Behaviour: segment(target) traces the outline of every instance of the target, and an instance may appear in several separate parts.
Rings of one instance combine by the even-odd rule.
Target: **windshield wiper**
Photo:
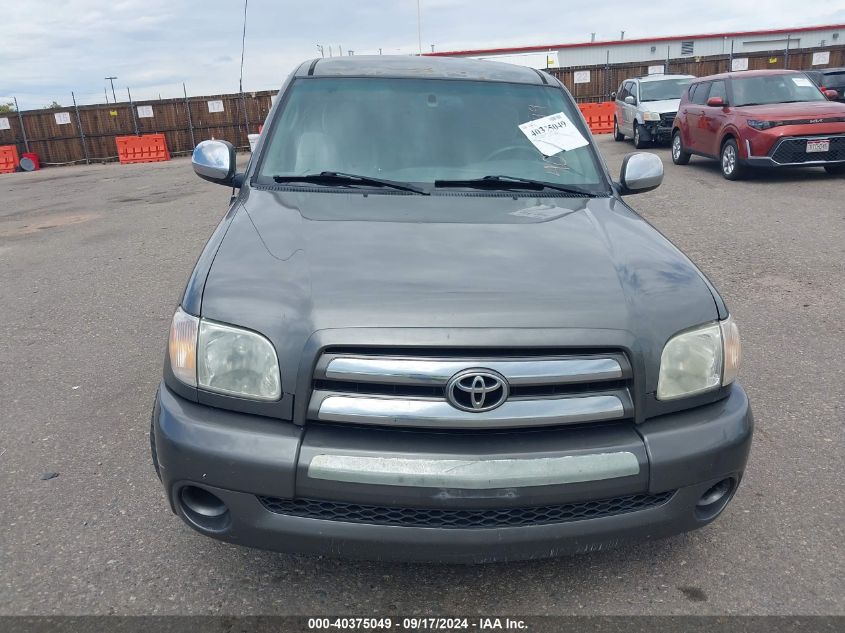
[[[482,178],[459,180],[435,180],[434,187],[459,187],[493,189],[520,189],[539,190],[550,189],[567,193],[595,197],[596,193],[580,187],[569,185],[563,185],[537,180],[504,175],[489,175]]]
[[[426,191],[407,183],[340,172],[325,171],[317,173],[302,175],[277,175],[272,178],[278,183],[310,183],[330,186],[335,185],[357,185],[392,188],[424,195],[430,195]]]

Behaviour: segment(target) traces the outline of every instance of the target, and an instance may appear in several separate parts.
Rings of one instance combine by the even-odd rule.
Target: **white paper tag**
[[[6,117],[0,117],[0,130],[9,130],[10,128],[10,123],[8,118]]]
[[[748,70],[748,58],[733,58],[731,64],[731,71],[744,71]]]
[[[812,60],[812,65],[825,65],[829,63],[830,57],[830,51],[825,51],[823,52],[819,52],[813,53]]]
[[[139,118],[154,118],[153,107],[150,105],[142,105],[137,107],[137,114]]]
[[[211,100],[207,102],[208,110],[210,113],[223,112],[224,110],[224,105],[222,100]]]
[[[71,124],[70,116],[69,112],[58,112],[54,113],[54,117],[56,124],[61,125]]]
[[[564,112],[560,112],[521,124],[519,128],[537,149],[546,156],[551,156],[559,153],[588,145],[588,141],[578,130]]]
[[[814,86],[809,79],[805,77],[793,77],[792,80],[794,84],[800,87],[806,87],[811,88]]]

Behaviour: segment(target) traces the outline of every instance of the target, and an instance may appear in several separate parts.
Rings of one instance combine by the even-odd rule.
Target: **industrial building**
[[[509,48],[462,50],[428,53],[428,55],[463,57],[492,60],[540,68],[566,68],[630,63],[657,64],[670,59],[695,58],[722,55],[738,56],[769,51],[783,51],[784,56],[790,51],[842,46],[845,42],[845,23],[786,29],[747,31],[664,37],[625,39],[622,32],[619,40],[540,45]],[[822,54],[813,58],[813,63],[821,67],[830,63],[830,57]]]

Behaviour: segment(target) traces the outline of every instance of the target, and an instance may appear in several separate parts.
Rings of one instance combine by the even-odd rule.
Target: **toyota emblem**
[[[461,410],[472,412],[480,412],[489,411],[498,407],[506,401],[509,393],[509,387],[506,379],[500,373],[487,369],[468,369],[455,374],[448,382],[446,390],[447,398],[451,405]]]

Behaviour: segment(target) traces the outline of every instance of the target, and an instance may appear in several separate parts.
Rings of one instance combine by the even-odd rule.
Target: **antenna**
[[[242,82],[243,74],[244,59],[245,47],[245,42],[246,22],[247,16],[248,0],[244,0],[244,17],[243,22],[242,45],[242,49],[240,69],[239,90],[242,94],[243,90],[243,86]]]

